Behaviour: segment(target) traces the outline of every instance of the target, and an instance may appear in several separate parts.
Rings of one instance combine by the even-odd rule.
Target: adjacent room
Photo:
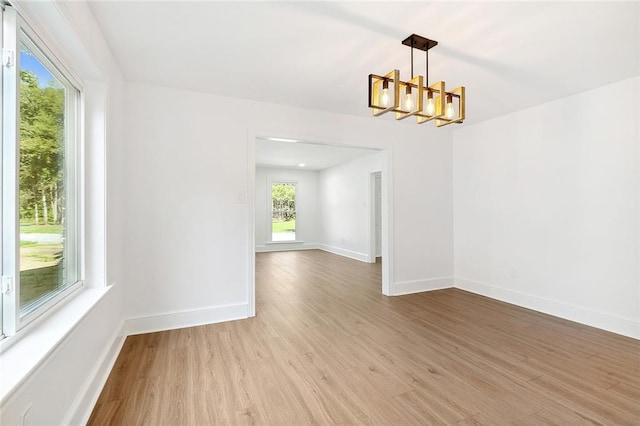
[[[382,172],[385,153],[379,150],[299,141],[291,139],[275,138],[268,139],[258,138],[255,144],[255,252],[314,249],[319,249],[365,262],[373,263],[382,256]]]
[[[1,142],[0,425],[409,424],[583,424],[640,425],[640,1],[536,2],[437,2],[274,1],[8,0],[2,3],[2,81]]]

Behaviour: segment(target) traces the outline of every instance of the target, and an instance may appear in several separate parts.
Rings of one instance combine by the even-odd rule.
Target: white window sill
[[[0,405],[4,404],[14,390],[30,377],[30,376],[55,350],[92,309],[99,300],[110,290],[110,287],[84,288],[80,290],[61,306],[53,312],[40,320],[36,320],[14,335],[0,341],[0,401]]]
[[[270,245],[289,244],[302,244],[305,242],[301,240],[293,240],[291,241],[269,241],[265,242],[265,245]]]

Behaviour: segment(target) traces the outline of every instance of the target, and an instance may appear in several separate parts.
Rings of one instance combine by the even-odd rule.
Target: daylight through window
[[[281,241],[296,241],[296,183],[272,183],[271,191],[272,211],[271,220],[272,218],[272,241],[276,242]]]
[[[80,163],[78,133],[80,91],[60,65],[55,62],[14,11],[8,8],[4,13],[5,36],[10,28],[16,29],[4,41],[4,48],[14,59],[12,63],[3,67],[3,102],[4,108],[2,120],[3,147],[2,192],[3,216],[2,226],[3,244],[2,258],[3,294],[3,334],[12,334],[81,282],[80,215]]]

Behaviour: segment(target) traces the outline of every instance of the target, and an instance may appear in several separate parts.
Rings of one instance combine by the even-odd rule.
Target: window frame
[[[2,40],[3,52],[11,51],[13,66],[5,66],[5,53],[3,53],[2,76],[3,85],[2,100],[2,165],[0,185],[3,215],[1,219],[2,247],[0,252],[2,256],[1,271],[3,281],[0,338],[12,336],[84,286],[85,266],[84,233],[84,115],[84,90],[75,75],[20,15],[15,9],[7,5],[2,10]],[[65,216],[73,222],[65,224],[64,239],[68,240],[69,232],[73,233],[74,244],[64,244],[64,258],[72,257],[76,271],[76,281],[42,299],[42,303],[23,310],[20,305],[20,273],[19,164],[20,142],[19,138],[20,116],[20,43],[24,44],[47,69],[65,87],[64,165],[65,187],[67,191],[65,205],[74,207],[65,209]],[[8,276],[12,282],[12,289],[8,293],[4,291]]]
[[[300,242],[299,235],[299,220],[298,216],[299,212],[299,207],[298,203],[299,197],[299,185],[297,180],[285,179],[270,179],[268,183],[268,201],[267,199],[268,206],[267,210],[268,218],[268,238],[266,242],[276,244],[283,244]],[[295,216],[296,224],[294,240],[274,241],[273,238],[273,184],[290,184],[294,186],[295,190]]]

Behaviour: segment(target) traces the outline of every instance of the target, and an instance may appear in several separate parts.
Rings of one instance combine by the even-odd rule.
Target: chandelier
[[[400,80],[400,70],[394,70],[383,76],[373,74],[369,74],[369,96],[368,105],[372,110],[374,117],[393,111],[397,120],[401,120],[414,115],[418,125],[435,119],[435,126],[440,127],[454,123],[462,123],[465,118],[465,88],[461,86],[446,92],[444,81],[439,81],[429,85],[428,72],[428,51],[439,43],[413,33],[401,43],[411,48],[411,79],[407,82]],[[424,50],[426,56],[425,77],[419,75],[414,77],[413,64],[413,53],[414,49]]]

